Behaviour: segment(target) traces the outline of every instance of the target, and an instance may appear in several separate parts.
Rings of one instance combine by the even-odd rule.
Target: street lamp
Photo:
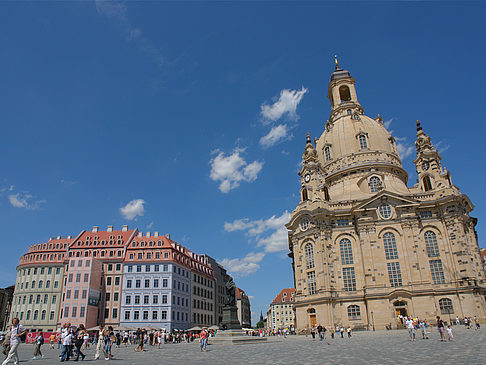
[[[375,331],[374,317],[373,312],[374,311],[371,311],[372,321],[373,332],[374,331]]]

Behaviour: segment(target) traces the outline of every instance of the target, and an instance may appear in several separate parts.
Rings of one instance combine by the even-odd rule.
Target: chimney
[[[165,237],[169,239],[170,239],[170,234],[165,234]]]
[[[143,235],[143,233],[142,232],[138,232],[138,237],[142,237]]]
[[[73,236],[69,235],[68,234],[67,239],[72,239],[72,237]]]
[[[154,237],[158,237],[159,236],[159,232],[155,231],[157,232],[154,232]]]
[[[61,236],[57,236],[56,239],[60,240],[61,238]]]
[[[92,231],[94,233],[98,232],[99,227],[97,226],[93,226]]]
[[[124,232],[128,231],[128,225],[123,225],[122,228],[123,233]]]
[[[151,233],[150,232],[146,232],[146,237],[150,237],[151,235]]]
[[[107,228],[107,232],[113,232],[113,226],[109,225]]]

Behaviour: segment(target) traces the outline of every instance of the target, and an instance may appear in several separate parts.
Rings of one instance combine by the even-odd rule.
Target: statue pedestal
[[[216,336],[209,339],[210,344],[243,344],[262,343],[268,339],[265,337],[247,336],[245,332],[241,329],[241,325],[238,319],[237,307],[233,306],[225,306],[223,309],[223,319],[220,326],[221,329],[217,331]]]

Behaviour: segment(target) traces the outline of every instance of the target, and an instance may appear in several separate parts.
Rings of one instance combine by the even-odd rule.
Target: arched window
[[[327,187],[324,187],[323,189],[325,201],[329,201],[330,199],[329,192]]]
[[[34,313],[33,319],[34,321],[38,319],[38,310],[35,310]]]
[[[352,249],[351,241],[347,238],[343,238],[340,242],[340,247],[341,259],[342,265],[350,265],[354,263]]]
[[[344,85],[339,88],[339,90],[340,98],[341,102],[350,101],[351,99],[351,97],[349,87],[348,87]]]
[[[366,135],[362,134],[360,134],[358,138],[360,146],[360,149],[366,149],[368,148],[367,144],[367,140]]]
[[[304,188],[302,191],[302,201],[304,201],[308,200],[308,194],[307,189]]]
[[[41,279],[38,283],[38,287],[41,288],[43,287],[43,282]]]
[[[41,320],[45,320],[46,318],[46,310],[43,310],[41,313]]]
[[[428,257],[439,257],[440,255],[436,234],[432,231],[429,231],[425,232],[424,237],[426,245],[426,249]]]
[[[360,311],[360,307],[357,305],[349,305],[347,309],[348,315],[348,319],[351,320],[356,320],[360,319],[361,315]]]
[[[448,298],[443,298],[439,300],[439,306],[442,314],[450,314],[454,313],[452,302],[452,300]]]
[[[432,190],[432,185],[429,176],[426,176],[422,179],[423,183],[424,191],[427,191]]]
[[[372,176],[369,180],[369,188],[371,193],[379,192],[382,188],[381,178],[380,180],[380,178],[376,176]]]
[[[325,154],[325,157],[326,161],[331,161],[332,157],[331,156],[331,151],[330,146],[326,146],[324,150]]]
[[[306,266],[308,270],[309,269],[314,268],[314,256],[313,245],[310,243],[308,243],[305,247]]]
[[[26,320],[30,320],[31,311],[29,309],[26,314]]]
[[[50,280],[47,280],[46,283],[46,287],[47,289],[50,288]]]
[[[398,259],[397,247],[394,233],[388,232],[383,235],[383,239],[385,252],[386,259]]]

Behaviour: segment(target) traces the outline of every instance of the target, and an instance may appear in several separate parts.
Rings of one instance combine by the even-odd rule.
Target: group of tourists
[[[347,337],[350,338],[352,337],[352,331],[351,327],[344,328],[344,326],[340,325],[336,325],[335,327],[331,326],[329,330],[330,332],[330,336],[333,340],[337,336],[343,338]],[[317,336],[321,342],[325,337],[326,333],[328,329],[320,324],[311,327],[310,331],[313,341],[315,341]]]

